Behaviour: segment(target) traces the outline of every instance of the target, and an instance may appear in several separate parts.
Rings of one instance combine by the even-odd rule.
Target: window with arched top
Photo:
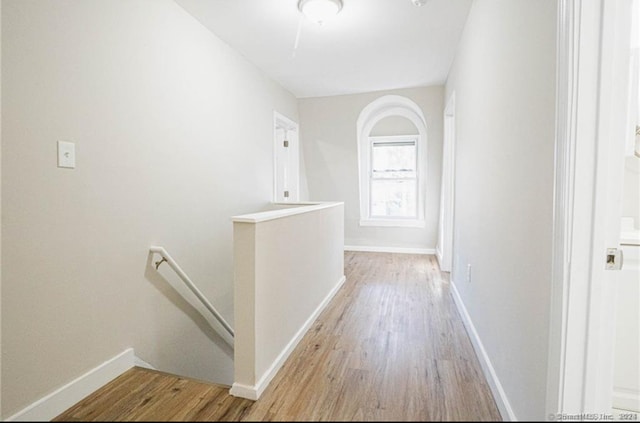
[[[364,108],[360,114],[357,123],[358,160],[359,166],[360,226],[419,227],[425,227],[425,207],[427,127],[423,112],[416,103],[405,97],[394,95],[388,95],[379,98]],[[379,135],[374,129],[384,121],[396,120],[394,127],[399,133],[393,133],[388,130]],[[400,120],[407,121],[411,129],[407,131],[407,125],[403,126],[396,124]]]

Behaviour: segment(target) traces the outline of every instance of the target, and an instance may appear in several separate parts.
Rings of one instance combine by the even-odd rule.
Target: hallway
[[[256,403],[226,395],[222,390],[200,382],[133,369],[59,416],[57,421],[124,420],[314,420],[424,421],[445,420],[501,420],[500,416],[453,300],[450,296],[447,275],[440,272],[435,256],[379,253],[345,252],[346,282],[300,343],[260,399]]]

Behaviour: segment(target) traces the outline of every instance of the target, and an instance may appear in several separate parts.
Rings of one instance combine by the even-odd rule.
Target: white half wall
[[[301,339],[344,282],[344,207],[342,203],[326,203],[234,217],[234,246],[235,302],[236,325],[235,332],[235,372],[231,394],[253,400],[258,399]]]
[[[345,241],[349,246],[434,249],[436,244],[440,194],[443,124],[444,90],[442,86],[383,91],[361,94],[299,99],[301,145],[306,167],[309,197],[321,201],[341,201],[345,203]],[[385,95],[400,95],[408,98],[422,108],[427,124],[427,179],[425,212],[426,218],[425,228],[369,227],[360,226],[357,136],[357,119],[362,110],[373,101]],[[373,128],[372,136],[417,134],[417,128],[405,118],[389,117],[382,120]]]
[[[453,280],[484,350],[504,393],[504,399],[518,420],[546,420],[545,407],[549,329],[554,161],[556,29],[557,2],[552,0],[474,0],[455,60],[446,84],[446,98],[456,91],[456,164]]]
[[[233,383],[233,351],[177,291],[182,283],[165,265],[156,272],[147,249],[152,245],[164,246],[221,314],[233,325],[232,223],[228,217],[259,209],[272,200],[273,110],[298,120],[296,99],[198,22],[172,0],[2,0],[2,417],[10,416],[129,347],[160,370],[225,384]],[[60,169],[56,163],[56,141],[75,142],[76,169]]]

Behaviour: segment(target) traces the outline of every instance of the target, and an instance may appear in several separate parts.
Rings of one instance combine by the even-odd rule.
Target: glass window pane
[[[372,174],[373,178],[416,178],[416,146],[415,141],[408,141],[406,142],[373,142],[372,147]]]
[[[405,217],[407,218],[417,217],[417,203],[416,180],[371,180],[371,217]]]

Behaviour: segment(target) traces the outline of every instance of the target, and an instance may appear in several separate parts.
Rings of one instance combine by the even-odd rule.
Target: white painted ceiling
[[[297,7],[298,0],[174,0],[214,33],[271,77],[299,98],[325,96],[443,84],[450,69],[472,0],[428,0],[424,6],[418,7],[409,0],[344,0],[344,8],[333,20],[320,26],[303,17]],[[301,22],[301,29],[298,47],[294,52],[295,37]]]

